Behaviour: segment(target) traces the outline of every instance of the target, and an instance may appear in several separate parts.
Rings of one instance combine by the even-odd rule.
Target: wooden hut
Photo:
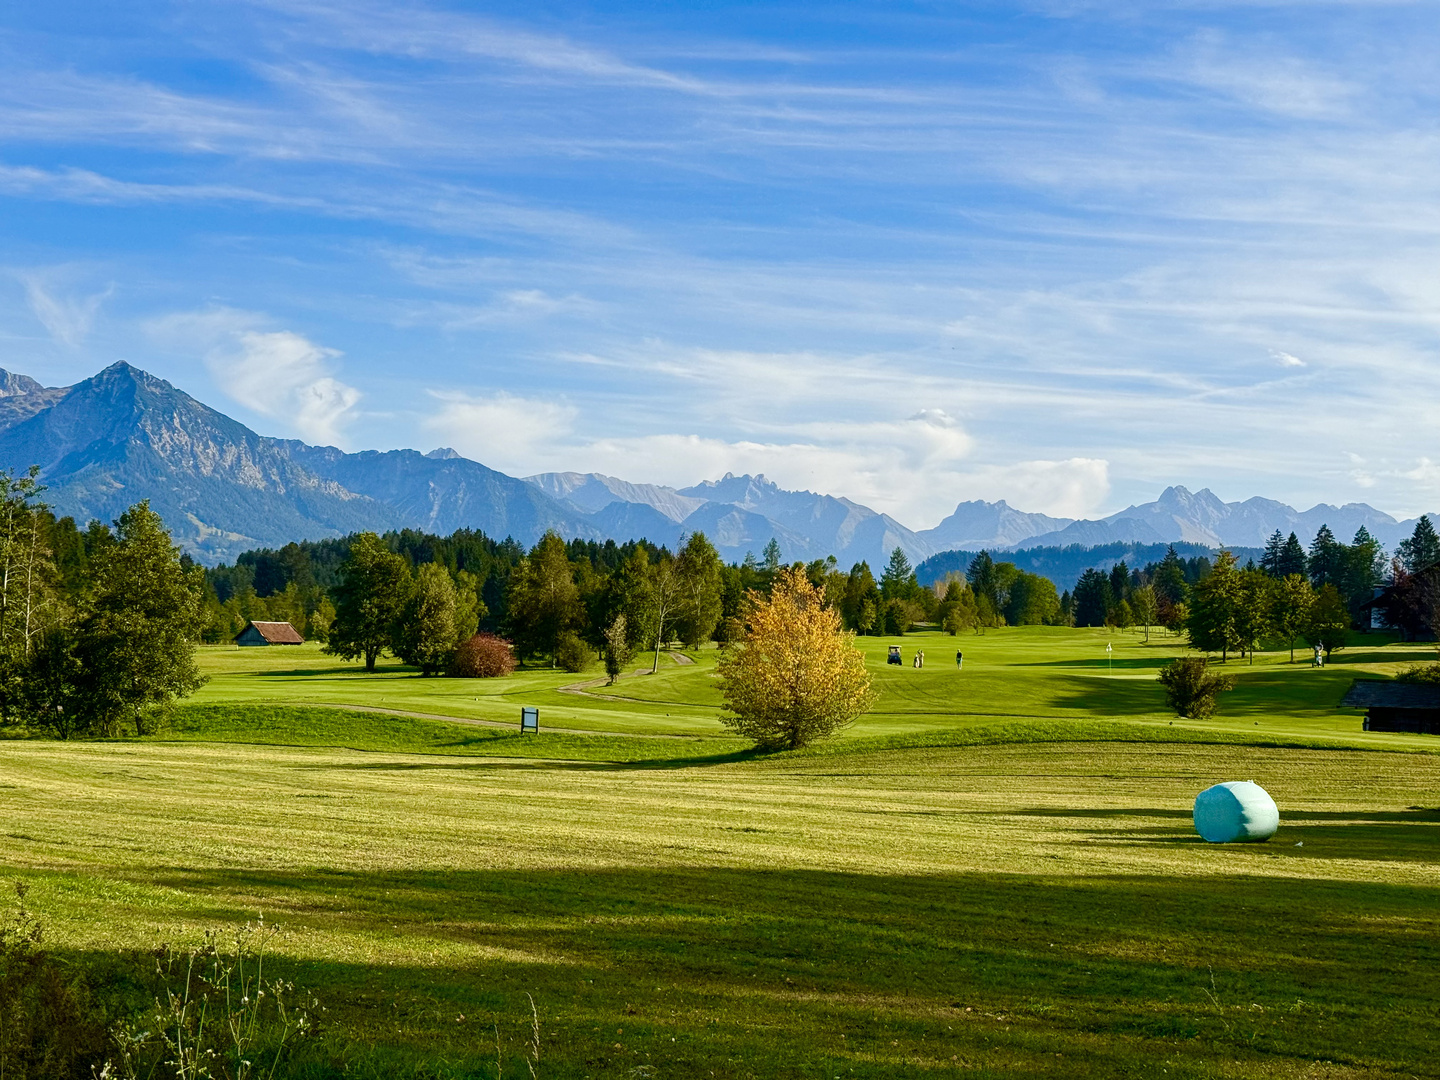
[[[1374,680],[1356,680],[1341,702],[1342,707],[1366,709],[1363,730],[1431,734],[1440,734],[1440,685]]]
[[[250,621],[235,639],[236,644],[242,646],[296,645],[304,644],[304,639],[289,622]]]

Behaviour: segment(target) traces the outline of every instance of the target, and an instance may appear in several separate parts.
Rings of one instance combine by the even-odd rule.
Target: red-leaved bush
[[[516,661],[509,642],[492,634],[478,633],[456,648],[449,672],[450,676],[466,678],[484,678],[508,675],[516,669]]]

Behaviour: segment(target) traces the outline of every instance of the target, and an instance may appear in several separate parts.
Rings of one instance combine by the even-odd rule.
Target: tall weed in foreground
[[[267,950],[280,931],[262,919],[239,928],[225,944],[216,931],[207,931],[203,945],[184,952],[165,946],[155,952],[158,993],[150,1014],[114,1030],[115,1054],[96,1076],[108,1080],[268,1080],[276,1075],[288,1046],[315,1033],[318,1017],[323,1011],[316,1000],[282,979],[266,979],[264,967]]]

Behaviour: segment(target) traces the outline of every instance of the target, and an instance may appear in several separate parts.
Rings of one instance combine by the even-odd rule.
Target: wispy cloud
[[[173,347],[191,347],[200,351],[215,382],[233,401],[260,416],[278,420],[310,442],[338,444],[344,441],[345,427],[354,420],[361,393],[334,376],[335,361],[342,355],[336,350],[324,347],[293,331],[266,329],[269,319],[257,313],[220,308],[202,311],[175,313],[151,320],[147,327],[152,337]]]
[[[14,74],[0,90],[0,195],[14,208],[12,234],[46,263],[78,258],[91,223],[116,242],[125,288],[103,303],[106,329],[168,310],[233,313],[192,345],[237,402],[308,437],[398,446],[439,435],[491,463],[516,470],[599,467],[682,484],[726,470],[764,472],[932,521],[962,497],[1000,497],[1069,515],[1168,481],[1316,502],[1355,493],[1405,506],[1424,496],[1429,404],[1440,391],[1433,341],[1440,328],[1440,138],[1433,129],[1435,29],[1416,11],[1324,5],[1306,14],[1240,5],[1040,5],[1024,20],[864,5],[810,37],[737,9],[707,22],[654,9],[590,23],[523,12],[506,19],[439,6],[273,0],[147,25],[180,66],[38,34],[0,40]],[[14,317],[28,327],[48,300],[57,343],[85,341],[89,292],[42,283],[44,299]],[[43,227],[47,201],[74,205],[72,236]],[[356,387],[386,398],[387,416],[360,415]],[[393,377],[423,363],[423,381]]]
[[[72,348],[80,346],[90,334],[91,328],[102,304],[113,295],[116,287],[112,284],[100,291],[84,295],[65,291],[60,275],[32,271],[20,274],[30,309],[56,342]]]

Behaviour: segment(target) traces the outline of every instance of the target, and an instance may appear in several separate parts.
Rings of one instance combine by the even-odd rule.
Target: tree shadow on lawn
[[[492,755],[476,755],[444,762],[399,760],[349,763],[309,763],[292,765],[294,769],[327,772],[356,771],[360,772],[455,771],[547,771],[606,772],[700,768],[752,760],[769,755],[751,747],[717,754],[638,759],[630,761],[590,760],[560,756],[545,758],[531,757],[518,748],[513,757],[500,753]],[[422,754],[426,751],[404,750],[396,753]]]
[[[1223,665],[1214,665],[1215,673],[1238,676],[1235,688],[1222,693],[1218,700],[1218,712],[1223,717],[1272,717],[1278,713],[1297,714],[1343,715],[1339,703],[1355,678],[1355,673],[1318,671],[1299,679],[1271,671],[1260,671],[1246,676],[1244,666],[1228,669]],[[1051,707],[1087,712],[1097,716],[1174,715],[1167,703],[1164,689],[1158,681],[1110,680],[1086,676],[1070,676],[1053,679],[1061,685],[1050,701]]]
[[[318,957],[277,962],[276,970],[321,993],[335,1024],[345,1023],[347,997],[390,994],[398,984],[431,1005],[409,1009],[416,1030],[456,1031],[453,1015],[480,1010],[526,1012],[523,992],[533,992],[563,1076],[605,1060],[633,1065],[632,1047],[691,1076],[731,1055],[717,1075],[736,1075],[734,1054],[759,1075],[815,1075],[818,1061],[842,1061],[862,1076],[928,1076],[955,1054],[990,1063],[1000,1050],[1016,1058],[1009,1075],[1134,1075],[1174,1053],[1223,1061],[1317,1059],[1433,1075],[1433,1017],[1440,1006],[1440,887],[1263,875],[1275,865],[1253,846],[1235,846],[1233,873],[1080,876],[975,874],[884,875],[786,869],[688,868],[385,872],[175,868],[146,876],[153,885],[210,900],[186,919],[239,922],[260,909],[309,928],[294,949],[316,948],[317,933],[372,934],[393,957],[382,967],[342,964]],[[424,939],[475,950],[475,959],[406,966],[405,937],[418,956],[433,952]],[[492,1046],[487,1015],[473,1043],[478,1058]]]
[[[1263,850],[1268,858],[1302,859],[1312,863],[1317,860],[1366,860],[1370,861],[1434,863],[1440,850],[1440,810],[1422,808],[1403,811],[1354,812],[1344,811],[1281,811],[1279,832],[1271,840],[1259,844],[1209,845],[1193,830],[1191,810],[1124,808],[1109,810],[1092,809],[1042,808],[1007,812],[1014,815],[1079,820],[1126,819],[1144,817],[1175,820],[1178,824],[1119,828],[1101,831],[1087,825],[1077,825],[1070,831],[1083,836],[1086,843],[1167,846],[1183,844]]]
[[[1051,708],[1085,713],[1095,717],[1118,716],[1162,715],[1169,712],[1162,687],[1156,682],[1139,682],[1132,680],[1108,680],[1085,676],[1071,676],[1052,680],[1059,683],[1060,687],[1049,702]]]

